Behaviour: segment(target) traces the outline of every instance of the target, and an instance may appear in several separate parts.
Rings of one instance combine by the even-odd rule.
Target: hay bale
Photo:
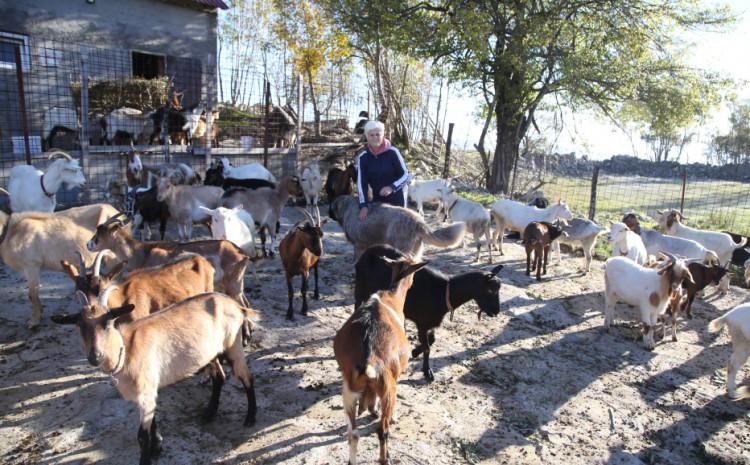
[[[151,110],[164,105],[168,98],[171,85],[170,79],[166,77],[151,79],[135,78],[112,80],[89,81],[89,116],[107,114],[116,109],[125,107],[138,109],[142,111]],[[70,83],[74,102],[80,102],[81,90],[81,81]]]

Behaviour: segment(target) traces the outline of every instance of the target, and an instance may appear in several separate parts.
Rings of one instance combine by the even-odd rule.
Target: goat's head
[[[311,253],[317,257],[321,256],[323,251],[322,242],[323,233],[322,228],[327,222],[327,220],[320,221],[320,217],[319,213],[317,222],[310,213],[305,210],[298,207],[299,210],[304,213],[307,219],[304,223],[297,225],[298,233],[302,233],[301,239],[306,249]]]
[[[662,276],[666,273],[670,293],[669,297],[674,299],[681,290],[683,281],[694,286],[695,283],[690,272],[688,267],[683,260],[681,260],[671,254],[662,252],[661,257],[667,259],[657,266],[658,275]]]
[[[629,213],[623,216],[622,222],[632,231],[640,235],[640,224],[637,217],[634,213]]]
[[[69,187],[80,187],[85,185],[86,181],[79,163],[78,159],[73,159],[70,155],[65,152],[59,151],[55,151],[49,154],[49,159],[55,159],[48,169],[47,172],[51,174],[56,172],[62,182]]]
[[[212,226],[212,237],[215,239],[228,240],[231,232],[239,229],[245,227],[244,223],[238,216],[239,211],[243,210],[243,205],[239,204],[232,208],[219,207],[215,209],[210,209],[201,205],[199,208],[207,214],[211,216]]]
[[[629,227],[625,223],[621,222],[614,222],[610,221],[611,228],[608,234],[607,239],[610,244],[614,244],[626,238],[627,231],[630,231]]]
[[[287,179],[287,187],[289,191],[290,196],[295,197],[300,197],[303,193],[301,178],[295,175],[290,175]]]
[[[404,286],[408,289],[412,285],[413,281],[414,273],[423,268],[429,262],[414,263],[410,258],[403,258],[394,260],[384,256],[380,258],[392,268],[391,287],[395,286],[397,283]]]
[[[231,169],[232,168],[231,164],[228,159],[229,158],[223,157],[222,156],[219,163],[223,170],[223,176],[226,177],[230,177]]]
[[[212,165],[205,171],[204,185],[218,186],[222,185],[225,179],[223,173],[223,166],[220,162],[216,164]]]
[[[129,182],[133,185],[139,183],[143,167],[140,155],[138,151],[133,147],[131,142],[131,148],[125,155],[127,158],[127,162],[126,175]]]
[[[175,184],[173,177],[169,176],[161,176],[158,181],[157,188],[157,201],[165,201],[165,199],[169,194],[172,190]]]
[[[128,217],[124,222],[118,218],[124,214],[118,213],[105,222],[97,226],[94,236],[87,242],[87,249],[92,252],[107,249],[114,249],[118,242],[118,235],[122,229],[124,230],[126,225],[132,221],[132,217]],[[122,232],[127,235],[127,231]]]
[[[558,198],[558,202],[553,206],[556,208],[555,213],[555,217],[565,220],[569,220],[573,218],[573,215],[568,206],[566,202]]]
[[[478,317],[480,319],[483,312],[489,316],[496,316],[500,311],[500,304],[499,293],[502,282],[500,278],[496,277],[497,273],[503,268],[503,265],[497,265],[488,273],[484,273],[479,290],[476,294],[475,300],[479,308]]]
[[[111,280],[121,273],[126,263],[124,261],[117,264],[107,273],[103,275],[100,273],[101,263],[103,258],[112,252],[108,249],[103,249],[96,257],[92,270],[87,270],[83,256],[79,251],[75,252],[80,261],[80,265],[78,269],[73,265],[65,260],[61,261],[63,272],[71,278],[75,283],[76,290],[91,298],[99,295],[102,287],[107,287]]]

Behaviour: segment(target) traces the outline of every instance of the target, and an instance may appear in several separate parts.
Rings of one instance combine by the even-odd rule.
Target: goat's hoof
[[[217,410],[213,409],[207,409],[202,415],[200,420],[201,424],[205,424],[204,425],[209,423],[213,420]]]
[[[313,296],[313,299],[318,300],[320,299],[320,297],[319,293],[315,293]]]
[[[161,445],[162,441],[160,436],[158,440],[152,441],[151,446],[150,444],[149,454],[150,458],[155,459],[157,459],[161,454],[163,449]]]
[[[306,309],[302,309],[300,313],[303,316],[308,316],[308,310]]]
[[[294,315],[289,313],[286,316],[286,320],[294,322],[295,320]]]
[[[416,348],[412,350],[411,356],[412,358],[416,358],[418,356],[422,353],[421,346],[420,348]]]
[[[256,422],[256,420],[254,416],[253,417],[247,416],[243,424],[245,428],[246,427],[253,427]]]
[[[30,319],[25,325],[26,328],[30,330],[35,330],[39,328],[40,323],[39,321],[35,322],[32,322]]]
[[[429,382],[433,382],[435,378],[434,377],[433,371],[431,369],[426,371],[425,370],[424,375],[425,379]]]

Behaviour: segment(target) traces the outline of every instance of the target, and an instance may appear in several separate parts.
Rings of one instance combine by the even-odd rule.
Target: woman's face
[[[376,148],[383,144],[383,134],[380,129],[371,129],[367,134],[367,138],[368,144]]]

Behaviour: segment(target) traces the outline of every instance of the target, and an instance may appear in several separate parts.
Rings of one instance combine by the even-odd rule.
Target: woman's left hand
[[[389,186],[384,186],[380,191],[380,196],[385,197],[386,197],[392,194],[393,193],[393,189]]]

